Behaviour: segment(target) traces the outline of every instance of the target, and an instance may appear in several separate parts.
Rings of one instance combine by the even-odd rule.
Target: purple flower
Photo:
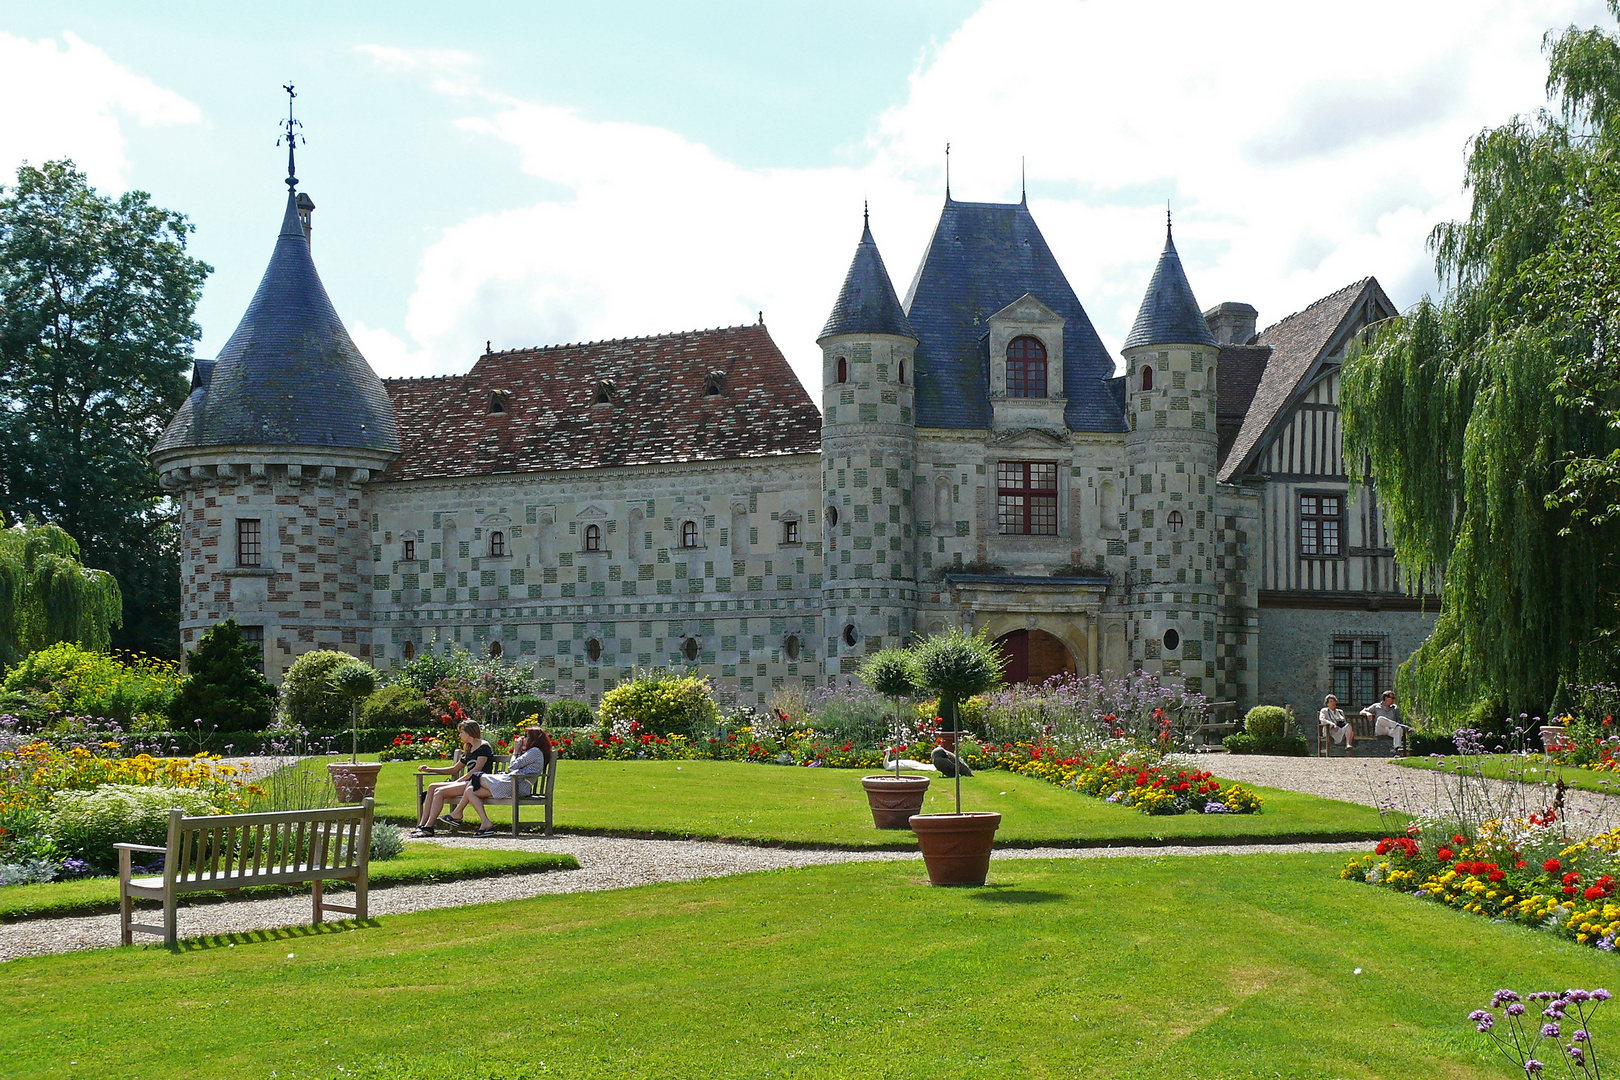
[[[1543,1063],[1536,1059],[1532,1058],[1524,1061],[1524,1068],[1528,1076],[1539,1076],[1545,1067]]]
[[[1566,1001],[1579,1002],[1584,1002],[1590,1000],[1591,996],[1589,992],[1583,989],[1571,989],[1565,991],[1563,996]]]
[[[1597,1001],[1606,1001],[1611,999],[1612,994],[1604,988],[1598,988],[1591,991],[1592,1000]],[[1611,936],[1611,948],[1613,947],[1612,938]]]
[[[1494,1018],[1492,1014],[1484,1010],[1476,1010],[1468,1015],[1468,1019],[1476,1022],[1478,1033],[1488,1033],[1494,1025]]]
[[[1491,1004],[1492,1007],[1499,1007],[1504,1003],[1520,1001],[1519,995],[1515,992],[1509,989],[1500,989],[1492,995]],[[1536,996],[1532,994],[1532,999]]]
[[[1507,1006],[1506,1013],[1511,1016],[1522,1016],[1525,1012],[1525,1005],[1518,1003],[1514,1003]]]
[[[1541,1038],[1558,1038],[1560,1035],[1560,1029],[1558,1023],[1553,1022],[1542,1025],[1540,1032]]]
[[[1575,1066],[1584,1066],[1584,1056],[1585,1052],[1584,1048],[1578,1045],[1568,1045],[1565,1048],[1567,1054]]]
[[[1589,1032],[1584,1029],[1578,1029],[1573,1032],[1571,1037],[1573,1041],[1579,1043],[1589,1041],[1590,1037]]]

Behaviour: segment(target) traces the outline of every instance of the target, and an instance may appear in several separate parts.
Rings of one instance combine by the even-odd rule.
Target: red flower
[[[1505,872],[1498,870],[1491,870],[1488,876],[1488,880],[1493,883],[1500,883],[1505,877]]]
[[[1464,837],[1460,835],[1455,835],[1453,838],[1453,842],[1460,845],[1465,843]]]
[[[1562,869],[1560,861],[1556,858],[1549,858],[1543,865],[1543,870],[1549,874],[1558,874]]]
[[[1578,883],[1580,879],[1580,875],[1576,872],[1571,871],[1564,874],[1562,878],[1563,885],[1570,886]]]
[[[1448,848],[1442,847],[1437,852],[1437,857],[1441,862],[1449,861],[1453,856],[1453,852]]]
[[[1604,889],[1600,886],[1594,885],[1585,890],[1584,897],[1586,900],[1591,901],[1603,898],[1606,894]]]
[[[1573,896],[1577,891],[1574,886],[1565,886],[1562,890],[1563,894],[1567,896]]]

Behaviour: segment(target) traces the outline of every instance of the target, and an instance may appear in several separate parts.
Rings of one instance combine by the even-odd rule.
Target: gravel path
[[[449,846],[490,846],[574,854],[582,867],[576,871],[554,871],[426,885],[402,885],[370,891],[370,915],[380,917],[423,910],[520,899],[546,894],[608,890],[660,882],[686,881],[755,871],[866,861],[921,861],[915,852],[808,851],[695,841],[664,841],[585,836],[557,836],[549,839],[444,837],[434,841]],[[263,900],[200,904],[179,909],[179,934],[185,938],[307,925],[311,919],[308,893]],[[117,915],[33,919],[0,925],[0,961],[26,956],[114,946],[118,939]],[[998,850],[995,859],[1008,859],[1239,854],[1256,851],[1255,845]],[[1267,852],[1357,851],[1366,844],[1286,844],[1264,846]],[[150,936],[138,936],[137,941],[154,942]]]

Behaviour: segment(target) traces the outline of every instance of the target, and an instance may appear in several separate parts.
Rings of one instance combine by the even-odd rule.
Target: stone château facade
[[[484,354],[465,376],[382,381],[369,369],[334,312],[309,256],[309,203],[290,176],[287,208],[269,268],[240,326],[215,361],[197,362],[191,394],[151,455],[184,520],[182,645],[229,616],[263,644],[266,671],[277,678],[301,652],[342,648],[387,669],[421,652],[456,647],[533,662],[540,676],[595,697],[639,666],[695,666],[746,701],[850,676],[865,654],[954,626],[986,631],[1004,644],[1014,678],[1146,668],[1224,701],[1289,701],[1301,712],[1324,687],[1380,685],[1433,621],[1406,596],[1365,481],[1336,458],[1337,359],[1361,328],[1394,312],[1371,278],[1256,336],[1253,308],[1231,303],[1200,313],[1169,234],[1117,371],[1025,204],[947,203],[903,303],[867,226],[823,334],[819,412],[762,325]],[[1360,657],[1376,640],[1382,668]]]

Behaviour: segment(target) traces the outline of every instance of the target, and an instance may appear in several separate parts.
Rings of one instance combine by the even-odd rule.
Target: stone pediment
[[[1065,321],[1063,317],[1030,293],[1026,293],[990,317],[990,322],[1013,322],[1031,324],[1061,324]]]
[[[988,445],[1005,449],[1018,449],[1023,448],[1045,450],[1064,448],[1069,445],[1066,435],[1038,428],[1025,427],[997,435],[990,439]]]
[[[605,507],[598,504],[588,504],[576,513],[576,518],[583,520],[589,519],[596,520],[608,518],[609,514]]]

